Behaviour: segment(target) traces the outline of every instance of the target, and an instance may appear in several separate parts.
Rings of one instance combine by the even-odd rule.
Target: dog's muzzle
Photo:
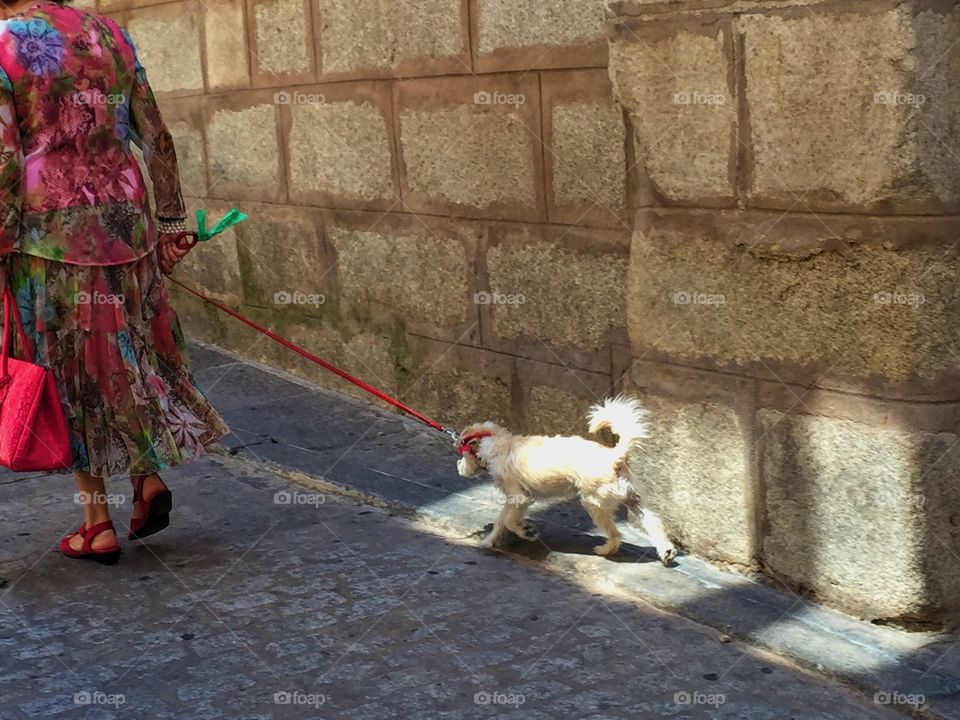
[[[486,431],[471,433],[461,438],[457,447],[458,454],[462,455],[469,454],[476,457],[476,453],[474,449],[471,445],[472,442],[483,438],[492,436],[493,433]]]

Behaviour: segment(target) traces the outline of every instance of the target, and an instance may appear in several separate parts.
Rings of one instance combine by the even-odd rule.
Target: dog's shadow
[[[544,561],[553,553],[599,557],[614,563],[633,563],[660,562],[655,549],[651,547],[643,547],[624,541],[616,554],[611,556],[599,556],[593,550],[606,542],[606,538],[567,528],[554,526],[547,528],[539,526],[540,537],[533,541],[523,539],[506,530],[495,548],[487,552],[506,551],[534,561]],[[476,533],[478,537],[487,535],[494,527],[492,522]]]

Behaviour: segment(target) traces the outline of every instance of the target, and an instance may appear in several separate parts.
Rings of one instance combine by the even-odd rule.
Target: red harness
[[[489,431],[480,431],[478,432],[471,433],[461,438],[457,450],[460,455],[469,454],[476,455],[470,445],[471,441],[487,437],[491,437],[493,433]]]

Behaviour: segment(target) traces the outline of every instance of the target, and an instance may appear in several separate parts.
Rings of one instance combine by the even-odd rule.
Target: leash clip
[[[456,431],[449,429],[444,428],[443,431],[446,434],[456,443],[460,443],[460,435]]]

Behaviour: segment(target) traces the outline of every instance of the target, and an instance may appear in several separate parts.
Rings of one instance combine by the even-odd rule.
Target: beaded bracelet
[[[167,234],[187,232],[186,218],[170,219],[157,217],[157,225],[160,232]]]

